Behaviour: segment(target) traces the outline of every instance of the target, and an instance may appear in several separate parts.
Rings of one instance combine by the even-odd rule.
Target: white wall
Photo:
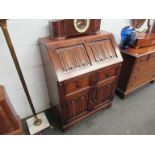
[[[49,99],[47,89],[46,82],[44,74],[43,69],[38,42],[38,38],[50,35],[49,34],[48,27],[48,20],[8,20],[8,29],[20,64],[30,93],[35,107],[37,112],[44,110],[50,107],[49,103]],[[13,106],[18,114],[22,118],[29,116],[32,114],[30,109],[25,95],[17,73],[14,65],[12,60],[7,46],[3,34],[0,28],[0,84],[5,86],[7,92]],[[120,39],[120,30],[125,26],[130,25],[129,20],[102,20],[101,29],[108,31],[113,32],[118,43]]]
[[[105,30],[106,31],[112,32],[113,33],[115,38],[117,42],[118,43],[119,43],[121,38],[120,33],[122,28],[126,26],[130,25],[130,20],[118,19],[113,20],[109,19],[104,19],[106,20],[102,20],[101,25],[101,29]]]

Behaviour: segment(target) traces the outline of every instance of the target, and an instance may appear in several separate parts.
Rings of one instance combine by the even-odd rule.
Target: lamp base
[[[41,123],[37,124],[35,124],[35,117],[34,116],[26,120],[30,134],[33,135],[41,131],[50,127],[50,125],[48,121],[44,112],[41,113],[37,115],[37,116]]]

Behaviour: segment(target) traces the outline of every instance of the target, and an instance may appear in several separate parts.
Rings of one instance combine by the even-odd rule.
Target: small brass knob
[[[105,87],[110,88],[111,86],[111,84],[109,84]]]
[[[110,74],[105,74],[105,77],[108,78],[110,77]]]

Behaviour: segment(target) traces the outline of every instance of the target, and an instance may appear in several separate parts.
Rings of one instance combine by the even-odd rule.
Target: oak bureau
[[[63,39],[52,38],[44,38],[40,39],[41,53],[45,72],[49,93],[50,99],[52,106],[53,111],[56,115],[60,122],[63,130],[67,129],[77,122],[98,111],[104,108],[111,106],[117,83],[119,74],[121,69],[122,57],[112,34],[104,31],[93,34],[71,37]]]

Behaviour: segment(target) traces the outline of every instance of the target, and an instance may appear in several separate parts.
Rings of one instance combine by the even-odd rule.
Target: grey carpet
[[[40,133],[40,134],[49,135],[136,135],[155,134],[155,84],[147,84],[147,85],[139,89],[133,93],[123,100],[119,98],[119,97],[115,95],[115,96],[112,107],[108,109],[104,110],[102,110],[87,118],[82,121],[69,130],[65,132],[62,132],[59,128],[55,127],[52,129],[47,129]],[[28,131],[24,122],[25,133],[28,134]]]

